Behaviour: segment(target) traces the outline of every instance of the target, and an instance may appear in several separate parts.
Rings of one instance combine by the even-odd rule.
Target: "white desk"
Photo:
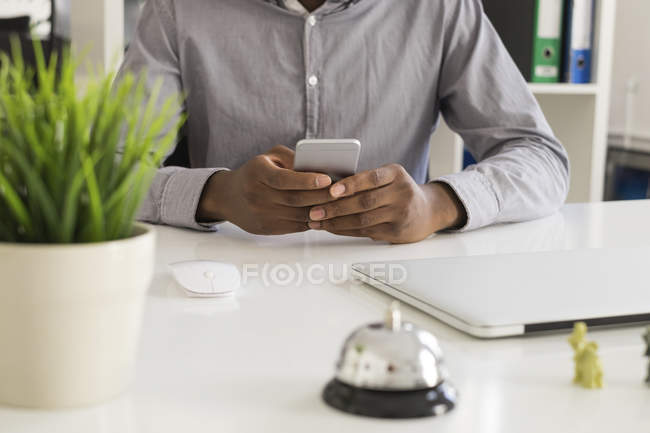
[[[388,297],[356,283],[266,287],[260,279],[250,281],[238,292],[237,305],[211,300],[185,298],[171,280],[166,264],[174,261],[199,258],[230,261],[239,264],[309,263],[340,264],[358,261],[567,249],[579,247],[637,246],[650,244],[650,201],[566,206],[560,214],[530,223],[493,227],[471,233],[440,235],[415,245],[392,246],[365,240],[335,237],[319,231],[275,238],[251,236],[228,224],[217,234],[203,234],[160,227],[156,275],[147,304],[136,381],[128,393],[103,406],[62,412],[46,412],[0,408],[0,433],[33,433],[298,432],[553,432],[637,432],[650,430],[650,390],[642,384],[646,369],[640,328],[593,331],[589,337],[598,341],[605,371],[605,389],[593,392],[572,386],[572,353],[563,334],[488,341],[473,339],[404,306],[406,318],[434,332],[440,340],[451,375],[460,392],[458,408],[448,415],[435,419],[390,421],[361,418],[333,411],[320,400],[321,388],[333,375],[334,363],[344,338],[357,326],[382,318]]]

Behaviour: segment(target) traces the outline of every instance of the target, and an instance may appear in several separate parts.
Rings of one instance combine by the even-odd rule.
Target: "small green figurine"
[[[575,322],[574,329],[568,340],[575,353],[574,357],[575,367],[575,372],[573,382],[589,389],[602,388],[603,384],[603,371],[601,362],[597,354],[598,345],[594,342],[588,342],[584,340],[587,332],[587,325],[583,322]]]
[[[584,349],[585,343],[584,338],[586,334],[587,330],[587,325],[583,322],[576,322],[572,333],[569,337],[568,340],[575,353],[573,358],[574,360],[575,370],[573,382],[578,384],[581,380],[581,365],[578,361],[579,359],[579,355]]]
[[[645,354],[648,358],[648,375],[645,379],[645,381],[646,385],[650,386],[650,326],[648,326],[645,330],[645,334],[643,334],[643,341],[644,339],[646,345]]]

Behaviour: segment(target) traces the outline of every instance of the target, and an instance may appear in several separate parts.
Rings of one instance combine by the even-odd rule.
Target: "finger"
[[[393,201],[390,193],[389,186],[385,186],[378,189],[362,192],[353,196],[331,201],[330,203],[315,207],[310,211],[310,218],[315,221],[325,220],[347,215],[359,214],[388,205]]]
[[[269,214],[274,216],[281,220],[285,221],[289,221],[302,223],[306,226],[309,221],[309,208],[305,207],[301,208],[297,207],[280,206],[276,206],[269,209]]]
[[[362,191],[375,189],[391,183],[399,176],[406,174],[405,170],[401,165],[395,164],[392,164],[378,168],[362,172],[344,179],[336,183],[330,187],[330,192],[332,196],[338,198],[346,196],[350,196]]]
[[[374,240],[381,241],[389,241],[390,233],[392,229],[392,225],[389,223],[385,223],[375,226],[361,229],[349,230],[327,231],[333,234],[342,235],[340,236],[359,237],[370,238]]]
[[[261,172],[258,174],[262,183],[276,190],[312,190],[325,188],[331,184],[331,178],[325,174],[314,173],[296,172],[292,170],[279,167],[275,164],[269,155],[261,155],[262,161]]]
[[[279,205],[302,208],[325,204],[334,200],[330,195],[328,189],[319,189],[321,190],[303,191],[295,191],[297,190],[288,191],[272,190],[271,201]]]
[[[387,206],[361,213],[339,217],[321,221],[313,221],[309,223],[310,228],[315,229],[322,229],[328,231],[337,231],[354,230],[372,227],[384,223],[391,222],[394,217],[394,212],[391,207]]]
[[[282,168],[289,169],[293,169],[294,160],[295,156],[295,152],[289,148],[283,145],[279,145],[274,147],[266,153],[276,165]]]

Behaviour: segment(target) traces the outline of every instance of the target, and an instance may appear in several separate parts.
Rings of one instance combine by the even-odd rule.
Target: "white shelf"
[[[599,86],[596,84],[579,84],[557,83],[548,84],[540,83],[529,83],[529,87],[532,92],[537,95],[596,95],[599,91]]]
[[[571,163],[571,183],[568,198],[569,202],[601,201],[603,194],[607,145],[607,127],[608,121],[615,17],[616,11],[616,0],[597,0],[594,35],[593,84],[548,83],[530,83],[529,87],[536,97],[551,127],[568,152]],[[448,128],[443,120],[432,140],[430,167],[430,178],[436,178],[442,175],[462,170],[464,144],[461,138]]]

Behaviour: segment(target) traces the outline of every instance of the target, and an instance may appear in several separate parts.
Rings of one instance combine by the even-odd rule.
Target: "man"
[[[553,213],[564,201],[568,187],[568,159],[523,79],[482,10],[479,0],[148,0],[143,10],[135,39],[127,53],[122,70],[147,70],[151,81],[163,77],[163,94],[183,91],[187,96],[184,108],[189,115],[186,128],[191,168],[169,167],[159,169],[139,217],[150,222],[210,230],[220,221],[230,221],[253,234],[281,234],[314,229],[399,243],[419,241],[442,229],[470,230],[498,222],[522,221]],[[358,138],[362,144],[359,174],[333,184],[328,176],[292,171],[294,143],[303,138]],[[450,127],[463,137],[465,144],[479,163],[461,172],[427,182],[429,138],[442,113]]]

